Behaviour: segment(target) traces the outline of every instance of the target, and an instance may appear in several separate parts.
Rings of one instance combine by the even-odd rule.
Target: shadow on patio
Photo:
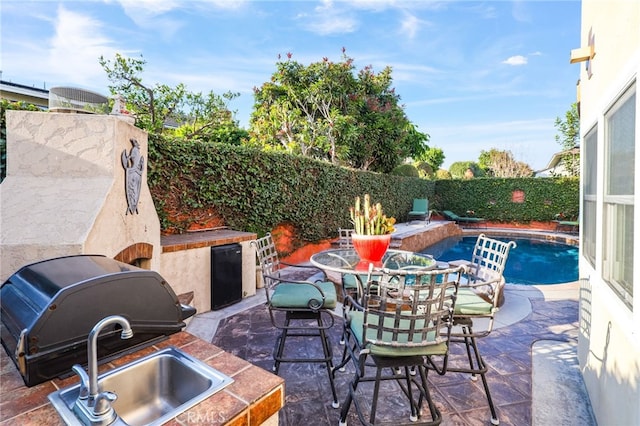
[[[555,412],[553,405],[536,406],[536,388],[542,393],[555,392],[553,380],[564,380],[560,374],[550,375],[536,369],[536,377],[552,382],[536,384],[533,376],[532,348],[537,341],[555,341],[566,354],[567,348],[575,355],[578,330],[578,293],[577,282],[568,285],[539,287],[508,285],[506,289],[506,304],[497,316],[498,325],[489,337],[479,340],[481,351],[490,369],[487,376],[502,425],[518,425],[543,424],[558,416],[555,424],[578,425],[595,424],[581,380],[576,380],[557,402],[564,404],[569,402],[583,408],[574,409],[572,418],[564,417],[566,406]],[[213,328],[212,343],[227,351],[269,371],[273,365],[272,352],[277,332],[271,325],[265,305],[257,297],[247,309],[235,307],[226,317],[223,312],[203,314]],[[279,375],[286,380],[286,404],[280,413],[280,425],[337,425],[339,418],[339,409],[332,409],[329,385],[325,373],[318,364],[282,364]],[[490,413],[480,381],[471,381],[468,374],[448,373],[444,376],[429,374],[433,397],[443,416],[443,425],[473,425],[490,424]],[[379,408],[379,420],[403,403],[395,384],[387,383],[388,403]],[[344,398],[353,373],[353,366],[348,363],[346,372],[336,372],[336,383],[340,400]],[[342,318],[338,318],[331,334],[335,363],[339,361],[343,348],[339,344]],[[547,364],[557,369],[549,359],[553,354],[552,346],[539,351],[548,362],[536,364],[540,370]],[[320,350],[315,340],[308,344],[301,339],[297,349],[302,352]],[[463,359],[461,345],[454,345],[452,362]],[[352,406],[348,420],[351,425],[360,424]],[[532,414],[532,406],[545,415]]]

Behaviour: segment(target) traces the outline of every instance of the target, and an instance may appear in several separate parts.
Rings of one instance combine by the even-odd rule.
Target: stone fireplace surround
[[[195,235],[161,237],[159,221],[147,183],[148,147],[147,133],[114,115],[104,115],[19,111],[7,111],[7,176],[0,186],[0,283],[24,265],[53,257],[82,254],[100,254],[145,268],[158,271],[178,295],[193,292],[192,305],[201,313],[211,310],[210,267],[210,246],[239,242],[243,251],[243,298],[255,294],[255,253],[249,243],[256,234],[233,231]],[[131,139],[137,140],[144,162],[141,189],[136,213],[129,213],[125,188],[125,170],[122,163],[123,152],[129,153],[132,147]]]

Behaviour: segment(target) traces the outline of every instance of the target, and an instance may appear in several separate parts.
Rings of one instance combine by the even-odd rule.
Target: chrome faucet
[[[127,319],[118,315],[112,315],[104,318],[95,325],[89,334],[87,343],[88,361],[88,375],[81,366],[77,364],[71,368],[80,378],[81,383],[79,396],[74,405],[74,411],[86,425],[107,425],[113,422],[117,416],[111,404],[118,397],[112,392],[107,391],[101,392],[98,380],[97,338],[103,328],[113,324],[118,324],[122,327],[121,338],[128,339],[133,336],[133,332]]]

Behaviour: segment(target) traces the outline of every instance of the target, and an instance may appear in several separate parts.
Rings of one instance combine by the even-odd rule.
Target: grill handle
[[[184,304],[180,304],[181,314],[182,320],[188,319],[189,318],[196,314],[197,310],[193,307],[189,305]]]

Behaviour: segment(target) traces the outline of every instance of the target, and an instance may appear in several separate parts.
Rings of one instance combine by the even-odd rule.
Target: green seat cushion
[[[453,213],[452,211],[444,210],[442,213],[448,218],[452,220],[456,220],[460,218],[457,214]]]
[[[271,306],[278,308],[305,308],[309,307],[309,301],[313,299],[321,300],[321,296],[316,287],[308,284],[283,282],[276,286],[271,297]],[[336,307],[337,297],[335,287],[332,282],[317,282],[316,285],[323,291],[325,298],[323,308],[332,309]]]
[[[393,357],[414,356],[445,355],[447,352],[447,343],[441,343],[427,346],[405,347],[399,347],[383,346],[369,343],[367,347],[373,355]],[[350,324],[350,328],[358,342],[362,345],[364,340],[363,336],[364,330],[364,311],[353,311],[349,313]],[[376,331],[368,328],[367,333],[369,340],[376,340]],[[391,341],[393,335],[389,332],[385,332],[382,337],[382,341]],[[404,328],[408,329],[409,325],[409,320],[400,320],[400,329]],[[401,334],[398,339],[399,342],[407,342],[409,336]],[[385,326],[393,326],[393,318],[385,318]],[[429,333],[428,340],[435,339],[435,333]],[[421,341],[418,336],[414,336],[414,342],[418,343]],[[369,314],[370,318],[372,316],[377,317],[373,314]]]
[[[345,289],[358,289],[357,277],[353,274],[343,274],[342,278],[342,282]],[[368,274],[358,274],[361,282],[363,286],[367,286],[367,280]]]
[[[483,222],[487,220],[483,218],[471,217],[463,217],[459,216],[451,211],[446,210],[442,212],[444,216],[450,220],[452,220],[462,222],[468,222],[472,223]]]
[[[458,219],[459,221],[470,222],[482,222],[486,220],[484,218],[470,217],[459,217]]]
[[[485,300],[477,294],[470,288],[466,287],[460,287],[458,291],[455,305],[454,314],[463,315],[486,315],[492,313],[493,305]]]
[[[577,221],[559,221],[558,223],[559,225],[572,226],[579,226],[579,222]]]

